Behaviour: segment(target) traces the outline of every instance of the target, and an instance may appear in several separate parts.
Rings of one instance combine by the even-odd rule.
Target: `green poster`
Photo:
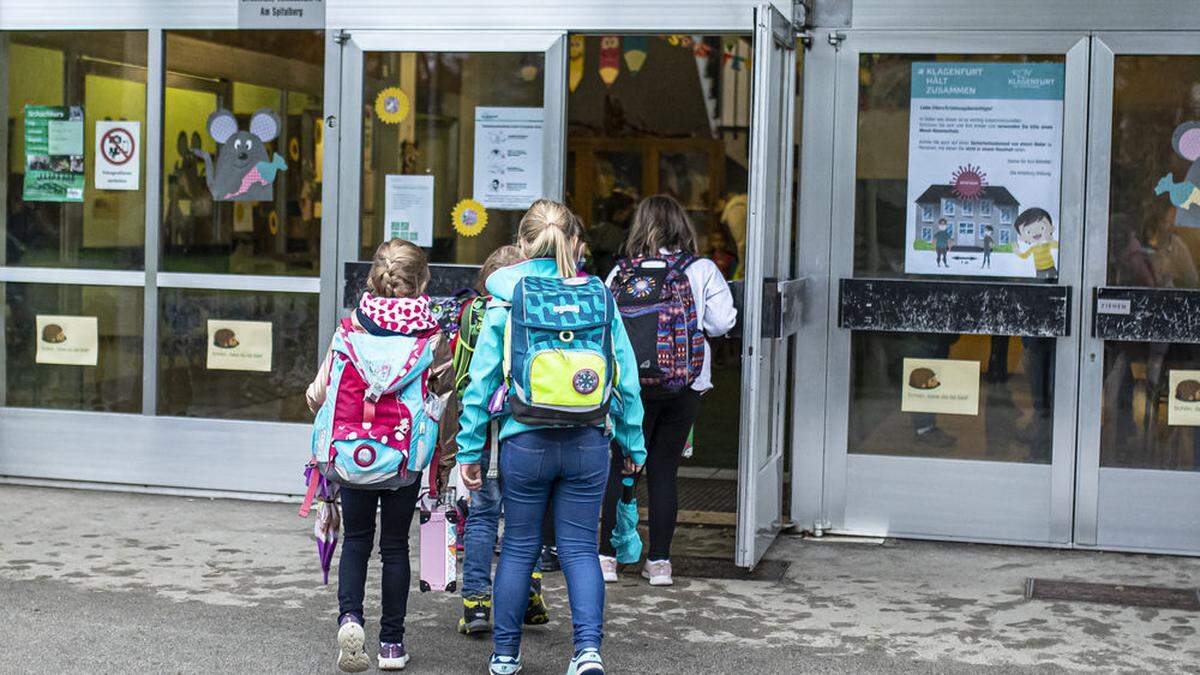
[[[25,105],[25,135],[26,163],[22,198],[27,201],[70,202],[82,202],[85,182],[84,165],[84,114],[81,106],[47,106]]]

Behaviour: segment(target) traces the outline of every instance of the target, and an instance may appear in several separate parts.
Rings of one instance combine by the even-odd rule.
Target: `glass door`
[[[831,530],[859,534],[1060,545],[1071,542],[1078,342],[1079,281],[1082,261],[1083,169],[1088,52],[1086,35],[1062,33],[967,34],[851,31],[840,46],[837,64],[831,276],[838,284],[830,315],[824,514]]]
[[[446,32],[360,31],[342,34],[340,205],[338,224],[338,263],[369,259],[379,242],[395,237],[407,238],[427,249],[435,274],[430,289],[439,287],[438,275],[473,280],[473,274],[454,275],[455,266],[478,266],[492,250],[511,242],[521,215],[536,198],[562,199],[565,95],[565,34],[556,32]],[[346,277],[339,278],[339,300],[345,296]]]
[[[1077,544],[1105,548],[1200,554],[1200,402],[1200,274],[1200,191],[1200,51],[1194,34],[1115,33],[1098,35],[1093,43],[1085,285],[1091,294],[1084,308],[1085,333],[1081,366],[1079,471],[1075,534]]]
[[[796,67],[794,30],[790,21],[769,4],[756,8],[754,44],[755,51],[751,130],[749,204],[743,316],[741,431],[739,462],[739,502],[736,563],[749,568],[758,562],[781,529],[787,351],[788,343],[763,330],[767,294],[779,292],[766,281],[782,279],[790,268],[793,152],[793,111]]]

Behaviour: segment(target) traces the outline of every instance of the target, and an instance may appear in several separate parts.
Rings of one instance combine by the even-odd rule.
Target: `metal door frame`
[[[735,564],[753,568],[782,529],[783,463],[785,438],[783,430],[787,356],[792,340],[762,337],[764,277],[784,277],[790,266],[791,243],[771,248],[767,243],[769,228],[777,239],[791,236],[793,149],[795,85],[795,33],[791,20],[767,3],[755,11],[755,62],[749,164],[749,199],[744,308],[740,319],[743,326],[741,424],[739,438],[738,503]],[[762,403],[769,404],[765,429],[759,425]],[[768,456],[759,463],[757,447],[768,444]],[[782,77],[782,83],[774,81],[773,76]]]
[[[828,310],[828,359],[831,375],[827,383],[823,512],[823,524],[831,530],[859,534],[1063,546],[1071,544],[1075,457],[1076,390],[1079,340],[1078,331],[1057,341],[1054,399],[1053,464],[1047,465],[848,454],[851,332],[837,327],[837,290],[830,288]],[[1060,284],[1079,287],[1083,254],[1084,155],[1086,138],[1089,37],[1085,32],[1045,32],[851,31],[842,32],[837,59],[832,199],[830,279],[853,277],[854,227],[855,207],[859,55],[867,53],[923,53],[974,54],[1005,53],[1065,56],[1065,78],[1060,233]],[[979,489],[962,489],[982,473],[993,478],[989,488],[994,500],[1002,493],[1027,510],[1025,516],[982,536],[977,528],[953,530],[953,521],[962,521],[962,500],[980,496]],[[847,517],[851,480],[876,479],[870,490],[875,497],[890,501],[882,520],[872,522],[866,517]],[[928,489],[911,499],[904,483],[912,487],[932,488],[933,497],[942,492],[949,500],[937,505]],[[1044,527],[1032,533],[1021,525],[1045,512]],[[945,509],[944,523],[933,522],[930,512],[948,504],[958,508]],[[1072,316],[1079,316],[1080,292],[1071,297]],[[940,474],[940,485],[929,485]],[[994,522],[999,512],[987,515]]]
[[[1092,333],[1095,308],[1092,298],[1093,289],[1106,285],[1115,61],[1121,55],[1200,56],[1200,47],[1195,32],[1107,32],[1094,35],[1092,47],[1087,177],[1087,237],[1083,285],[1087,298],[1080,313],[1083,336],[1080,364],[1078,459],[1075,508],[1075,544],[1081,547],[1177,554],[1200,555],[1200,544],[1185,549],[1177,545],[1187,541],[1200,542],[1200,519],[1193,517],[1200,505],[1200,472],[1146,469],[1104,468],[1100,466],[1100,417],[1103,405],[1104,341]]]

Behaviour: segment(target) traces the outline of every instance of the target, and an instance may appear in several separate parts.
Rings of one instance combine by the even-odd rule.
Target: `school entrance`
[[[1200,554],[1200,433],[1194,413],[1200,362],[1195,315],[1200,214],[1190,202],[1200,154],[1200,70],[1196,34],[1091,30],[1107,19],[1102,11],[1083,26],[1047,2],[1030,16],[1009,20],[1028,29],[976,31],[970,7],[939,15],[915,10],[938,3],[889,4],[898,15],[912,5],[911,23],[883,25],[855,2],[853,24],[818,33],[806,63],[806,105],[800,215],[800,275],[808,278],[810,291],[796,355],[795,382],[825,381],[821,393],[798,387],[793,411],[797,526],[819,532]],[[823,125],[814,112],[813,90],[832,92]],[[812,175],[821,156],[832,158],[829,185]],[[814,191],[832,194],[827,208]]]
[[[639,198],[662,192],[672,194],[686,206],[705,250],[733,283],[741,315],[735,334],[711,339],[714,390],[705,397],[680,479],[680,505],[684,522],[737,528],[737,542],[729,542],[739,566],[754,565],[783,526],[783,472],[787,345],[778,320],[778,298],[790,264],[792,196],[793,105],[796,82],[796,35],[789,19],[767,4],[753,11],[755,31],[680,36],[668,34],[596,35],[561,31],[445,32],[347,29],[330,37],[337,46],[338,150],[337,298],[351,308],[362,291],[367,261],[380,241],[400,235],[428,247],[432,265],[431,296],[447,298],[474,284],[478,266],[491,251],[512,241],[521,217],[531,200],[543,196],[567,202],[587,223],[589,270],[604,277],[619,257]],[[664,88],[680,96],[675,106],[660,106]],[[450,214],[450,218],[421,222],[425,214]]]

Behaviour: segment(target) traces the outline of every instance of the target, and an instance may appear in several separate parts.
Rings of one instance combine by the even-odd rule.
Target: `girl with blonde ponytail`
[[[458,460],[464,484],[473,491],[482,485],[480,461],[489,421],[498,420],[502,501],[507,525],[493,589],[494,647],[489,672],[495,675],[512,675],[521,669],[522,622],[529,599],[529,578],[541,549],[541,526],[548,504],[553,504],[558,555],[570,595],[575,649],[568,673],[598,675],[604,672],[600,651],[603,628],[604,586],[598,555],[599,514],[607,481],[610,445],[614,439],[625,457],[623,470],[632,473],[644,463],[645,453],[637,363],[625,328],[608,291],[595,277],[580,277],[577,271],[583,248],[583,227],[577,216],[561,203],[542,198],[533,204],[519,223],[516,245],[526,261],[496,270],[485,282],[491,298],[469,368],[469,384],[463,396]],[[575,350],[574,331],[564,330],[549,336],[559,347],[538,347],[537,354],[554,354],[537,384],[516,358],[530,359],[527,335],[521,352],[504,336],[512,314],[519,309],[523,315],[591,312],[590,316],[606,316],[590,305],[603,305],[612,319],[584,326],[603,334],[603,352],[592,357],[615,367],[579,364],[561,353]],[[585,413],[547,415],[551,401],[540,403],[526,391],[558,401],[600,396],[600,391],[618,400]],[[527,282],[528,278],[570,279],[569,283]],[[547,390],[547,381],[560,386]]]
[[[583,230],[578,217],[563,204],[547,199],[540,199],[533,203],[521,220],[518,229],[517,245],[525,259],[551,258],[555,261],[559,275],[564,278],[576,277],[578,263],[582,252]]]

